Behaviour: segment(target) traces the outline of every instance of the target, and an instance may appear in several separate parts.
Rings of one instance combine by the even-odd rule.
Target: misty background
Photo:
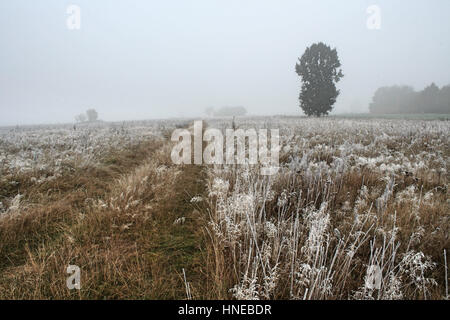
[[[227,0],[152,1],[32,0],[13,0],[0,2],[0,125],[7,125],[62,122],[73,122],[75,116],[90,108],[96,108],[100,119],[108,121],[177,117],[203,117],[207,107],[244,106],[250,115],[302,114],[298,100],[301,80],[295,72],[295,64],[308,45],[321,41],[337,49],[345,77],[336,85],[341,91],[333,113],[367,112],[375,91],[382,86],[407,85],[419,91],[434,82],[439,88],[450,83],[450,0],[416,1],[384,0],[321,1]],[[81,30],[68,30],[66,23],[69,15],[66,11],[71,4],[81,7]],[[381,8],[381,30],[369,30],[366,24],[369,15],[366,11],[371,4]]]

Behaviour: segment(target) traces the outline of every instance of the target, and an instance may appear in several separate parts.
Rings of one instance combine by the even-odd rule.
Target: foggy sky
[[[2,0],[0,4],[0,125],[66,122],[74,122],[74,116],[95,107],[101,119],[110,121],[203,115],[206,107],[245,106],[250,114],[301,114],[298,101],[300,79],[295,72],[295,64],[307,46],[320,41],[337,48],[345,77],[337,84],[341,91],[334,112],[365,112],[375,90],[381,86],[399,84],[412,85],[417,91],[434,81],[439,86],[450,84],[450,0],[417,1],[387,0],[306,1],[244,0],[170,0],[166,1],[134,0],[40,0]],[[66,7],[72,3],[81,7],[81,30],[68,30]],[[368,5],[377,4],[381,10],[381,30],[369,30],[366,25]]]

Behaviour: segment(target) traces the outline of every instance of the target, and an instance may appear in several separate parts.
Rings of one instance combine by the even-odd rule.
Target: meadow
[[[171,133],[178,128],[189,128],[193,119],[41,126],[0,128],[0,299],[403,299],[448,299],[448,263],[450,220],[448,181],[450,125],[448,120],[350,117],[307,118],[306,117],[258,117],[205,119],[205,127],[224,130],[230,127],[280,129],[280,167],[276,175],[262,176],[260,165],[175,165],[171,159]],[[67,265],[78,265],[81,270],[81,290],[70,290],[66,287]]]

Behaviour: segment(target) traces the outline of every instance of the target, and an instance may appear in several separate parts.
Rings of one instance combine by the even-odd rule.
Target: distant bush
[[[88,116],[88,121],[93,122],[93,121],[97,121],[98,119],[98,114],[96,110],[94,109],[88,109],[86,112],[87,118]]]
[[[237,107],[223,107],[219,109],[212,112],[212,114],[216,117],[220,117],[239,116],[243,116],[247,114],[247,110],[244,107],[240,106],[235,106]]]
[[[88,121],[91,122],[97,121],[98,119],[98,114],[96,110],[94,109],[89,109],[84,113],[80,114],[76,116],[75,117],[75,121],[80,123]]]

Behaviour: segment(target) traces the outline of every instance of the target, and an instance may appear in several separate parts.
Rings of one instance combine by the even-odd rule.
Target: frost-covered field
[[[237,128],[248,129],[271,128],[280,130],[280,170],[273,176],[262,176],[257,165],[223,165],[196,167],[173,164],[170,159],[171,147],[170,136],[175,128],[189,127],[191,120],[151,121],[81,125],[0,128],[0,216],[13,218],[0,220],[0,252],[7,257],[0,265],[0,285],[6,297],[22,296],[71,298],[71,292],[58,282],[65,276],[60,266],[79,263],[89,278],[80,293],[87,298],[160,297],[176,297],[186,289],[188,297],[255,299],[442,299],[447,297],[445,254],[449,253],[450,209],[448,190],[450,146],[450,122],[388,119],[315,119],[287,117],[257,117],[233,119],[206,119],[207,126],[220,129]],[[146,141],[153,141],[155,152],[140,151],[139,160],[132,162],[134,154],[116,155]],[[36,263],[49,280],[33,274]],[[181,267],[186,269],[186,280],[180,282]],[[133,163],[133,168],[116,168],[121,165]],[[191,289],[189,281],[196,279]]]
[[[279,128],[282,142],[280,155],[281,168],[277,175],[267,177],[261,176],[256,168],[241,166],[226,166],[209,170],[208,200],[211,212],[209,226],[217,264],[216,270],[219,286],[228,286],[235,298],[246,299],[281,298],[306,299],[393,299],[444,298],[446,294],[444,250],[449,251],[450,211],[448,195],[448,176],[450,149],[450,123],[446,121],[320,119],[280,119],[236,120],[236,126],[240,128]],[[210,125],[224,128],[230,125],[220,121]]]
[[[11,128],[0,128],[0,168],[2,175],[9,173],[18,173],[39,170],[50,170],[57,174],[61,171],[63,163],[71,163],[78,166],[82,166],[93,161],[111,148],[119,148],[154,135],[160,134],[159,124],[150,122],[146,125],[120,124],[75,125],[53,126],[35,126]]]
[[[50,125],[0,128],[0,183],[13,187],[20,184],[16,178],[26,179],[31,184],[41,184],[63,176],[67,172],[98,165],[100,160],[115,150],[120,150],[152,138],[160,138],[164,132],[172,130],[181,121],[134,121],[136,122],[113,123],[99,123],[76,125]],[[0,193],[0,213],[7,211],[10,205],[16,206],[21,197],[20,188],[17,193],[12,199]]]

